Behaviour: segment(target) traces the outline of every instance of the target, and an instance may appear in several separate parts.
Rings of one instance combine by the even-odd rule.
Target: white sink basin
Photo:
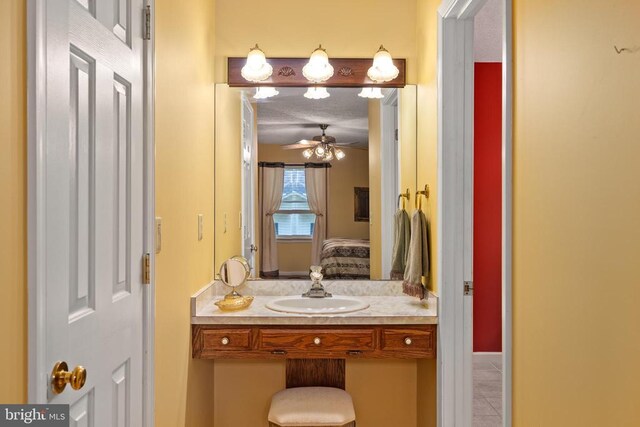
[[[274,311],[299,314],[316,315],[339,314],[352,312],[362,310],[368,308],[369,304],[357,298],[345,296],[336,296],[324,298],[313,298],[295,296],[291,297],[285,297],[279,298],[266,304],[266,307]]]

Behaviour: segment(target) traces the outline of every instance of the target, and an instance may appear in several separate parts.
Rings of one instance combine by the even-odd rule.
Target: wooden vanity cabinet
[[[296,326],[292,325],[280,326],[249,325],[245,326],[211,325],[192,325],[192,354],[194,358],[209,359],[262,359],[267,358],[312,359],[375,358],[436,358],[436,325],[374,325]]]

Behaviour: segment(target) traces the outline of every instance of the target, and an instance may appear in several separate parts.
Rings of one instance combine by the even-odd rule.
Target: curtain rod
[[[285,166],[294,167],[319,167],[330,168],[333,166],[329,163],[316,163],[312,162],[302,163],[296,163],[274,162],[259,162],[258,165],[265,167],[287,167]]]

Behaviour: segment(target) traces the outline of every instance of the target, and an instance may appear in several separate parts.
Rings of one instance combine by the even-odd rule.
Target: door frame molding
[[[399,94],[397,88],[383,90],[385,97],[380,100],[380,131],[381,209],[381,215],[380,220],[373,218],[381,224],[392,224],[395,212],[395,201],[399,192],[398,160],[400,155],[394,157],[394,152],[397,148],[395,144],[395,116],[399,107]],[[381,258],[382,262],[381,279],[386,280],[390,279],[391,265],[387,261],[392,259],[393,227],[381,227]]]
[[[448,0],[438,11],[438,192],[441,196],[438,206],[438,240],[441,244],[441,255],[438,261],[438,279],[440,294],[439,321],[440,333],[438,375],[438,426],[472,426],[472,327],[472,298],[464,298],[463,281],[472,280],[473,182],[474,35],[473,19],[487,0]],[[512,161],[512,107],[513,93],[512,70],[512,0],[502,0],[504,13],[503,19],[502,98],[502,314],[503,380],[503,427],[510,427],[512,423]]]
[[[144,106],[143,128],[144,136],[144,151],[145,155],[144,164],[144,251],[150,255],[150,267],[149,284],[144,286],[143,331],[143,412],[143,427],[151,427],[155,426],[155,294],[156,232],[155,209],[155,41],[156,37],[155,14],[155,0],[143,0],[143,7],[150,7],[150,40],[143,40],[144,67],[143,72],[144,86],[143,90]]]
[[[48,372],[44,352],[46,347],[45,306],[46,296],[43,245],[44,235],[45,179],[44,161],[47,130],[46,125],[47,110],[46,73],[47,63],[46,15],[47,11],[46,0],[29,0],[27,4],[27,63],[28,67],[27,94],[28,133],[27,144],[27,214],[28,218],[27,237],[28,345],[28,403],[47,403],[47,377],[38,377],[37,372]],[[151,255],[151,283],[143,289],[143,365],[143,422],[146,427],[154,426],[154,389],[155,283],[155,167],[154,114],[155,92],[155,39],[154,0],[146,0],[142,3],[151,7],[151,40],[144,41],[143,53],[144,105],[144,172],[143,176],[144,194],[144,250]]]
[[[28,129],[27,152],[27,212],[28,220],[27,243],[28,321],[28,403],[45,403],[47,398],[47,386],[45,378],[38,378],[36,372],[46,372],[44,351],[46,344],[46,330],[43,313],[46,309],[46,292],[43,279],[44,273],[43,239],[44,233],[44,211],[45,197],[43,191],[45,184],[44,162],[46,138],[46,53],[47,46],[46,31],[46,0],[29,0],[27,6],[27,61],[28,65],[27,96]]]

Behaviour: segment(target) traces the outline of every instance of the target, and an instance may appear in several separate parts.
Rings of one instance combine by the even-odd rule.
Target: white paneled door
[[[70,405],[71,426],[136,427],[143,425],[143,358],[144,290],[142,264],[144,248],[144,105],[143,50],[144,6],[142,0],[32,0],[29,6],[29,17],[36,30],[30,34],[30,212],[30,293],[30,316],[35,325],[30,329],[32,336],[30,400],[41,403],[62,403]],[[51,389],[51,370],[58,361],[66,361],[70,371],[79,366],[86,368],[86,383],[77,391],[69,385],[57,395]]]

